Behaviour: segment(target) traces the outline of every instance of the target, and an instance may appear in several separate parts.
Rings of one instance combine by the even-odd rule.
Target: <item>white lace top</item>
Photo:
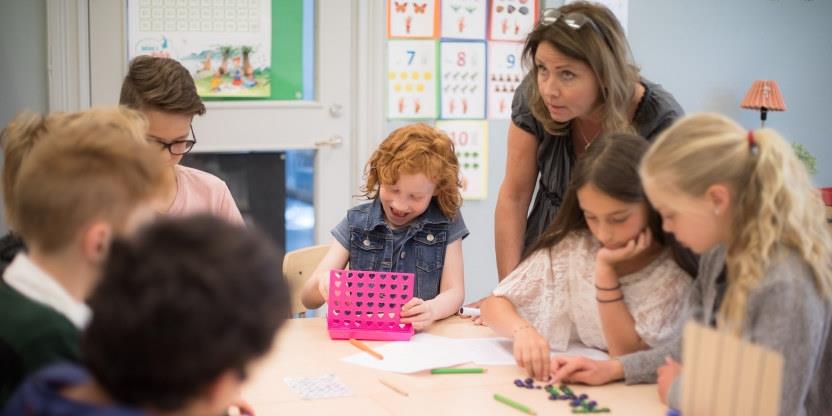
[[[607,350],[596,299],[595,278],[595,258],[601,244],[587,231],[576,231],[551,248],[537,250],[521,263],[492,293],[496,296],[502,296],[511,301],[520,315],[529,321],[548,341],[551,348],[557,351],[565,351],[571,339],[597,349]],[[665,249],[656,259],[642,270],[619,279],[625,303],[635,322],[635,330],[646,344],[653,346],[668,338],[681,311],[682,303],[691,285],[691,277],[674,262],[670,250]]]

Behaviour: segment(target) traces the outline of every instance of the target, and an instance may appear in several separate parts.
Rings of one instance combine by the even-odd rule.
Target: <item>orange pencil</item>
[[[380,360],[384,359],[383,355],[374,350],[362,342],[352,338],[348,340],[352,345],[368,353],[376,358]]]

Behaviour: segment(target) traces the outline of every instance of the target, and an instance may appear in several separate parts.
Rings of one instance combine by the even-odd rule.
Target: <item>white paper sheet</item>
[[[436,368],[456,366],[471,361],[467,353],[463,350],[449,338],[450,342],[443,340],[425,340],[421,338],[435,337],[427,334],[418,334],[413,337],[410,342],[394,342],[373,349],[383,355],[384,359],[380,360],[364,352],[345,357],[341,361],[379,370],[401,373],[411,373]]]
[[[342,359],[345,362],[381,370],[402,373],[410,373],[435,368],[449,367],[470,362],[479,365],[515,365],[512,340],[508,338],[474,338],[466,339],[452,338],[427,334],[417,334],[408,342],[394,342],[375,349],[384,356],[384,360],[379,360],[366,353],[355,354]],[[610,357],[602,351],[576,344],[571,344],[566,351],[552,351],[552,356],[581,356],[597,360],[606,360]]]

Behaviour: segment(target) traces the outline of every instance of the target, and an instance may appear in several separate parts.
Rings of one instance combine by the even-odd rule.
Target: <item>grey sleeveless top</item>
[[[514,94],[511,118],[515,125],[538,138],[537,164],[539,175],[538,189],[532,204],[532,209],[528,217],[523,247],[529,247],[556,216],[569,183],[571,167],[576,159],[570,130],[561,136],[554,136],[545,131],[542,124],[534,118],[528,104],[527,89],[533,80],[531,75],[527,75]],[[673,96],[659,85],[642,79],[641,83],[645,88],[645,92],[637,108],[633,122],[636,132],[648,140],[652,140],[675,120],[683,115],[683,110]]]

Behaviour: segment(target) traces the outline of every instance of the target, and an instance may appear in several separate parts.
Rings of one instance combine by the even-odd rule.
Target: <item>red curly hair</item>
[[[449,218],[454,218],[461,205],[462,199],[460,191],[459,166],[452,140],[444,133],[426,124],[412,124],[394,130],[379,146],[367,163],[365,170],[366,181],[361,194],[368,199],[376,199],[380,184],[391,185],[397,183],[401,174],[424,174],[435,186],[435,199],[444,215]]]

